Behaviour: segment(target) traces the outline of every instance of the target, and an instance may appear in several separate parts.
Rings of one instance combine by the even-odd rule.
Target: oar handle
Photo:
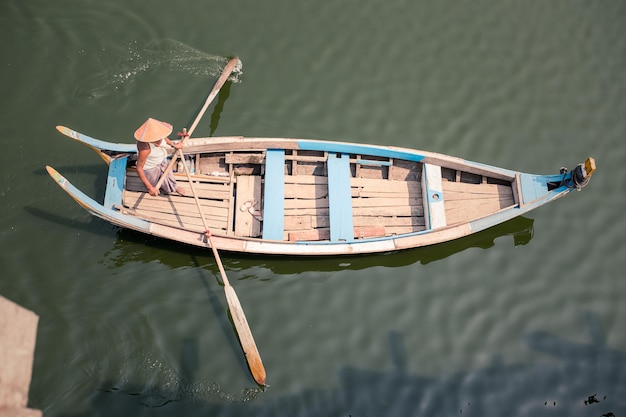
[[[178,159],[177,157],[179,154],[181,158],[184,162],[184,157],[182,152],[179,149],[180,153],[175,153],[170,160],[165,170],[159,179],[155,187],[158,191],[162,184]],[[182,138],[179,143],[184,143],[185,139],[189,137],[186,128],[184,128],[182,133],[178,133]]]

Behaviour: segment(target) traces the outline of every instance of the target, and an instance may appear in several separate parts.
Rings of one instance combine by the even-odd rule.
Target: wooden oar
[[[224,289],[227,302],[241,345],[251,372],[256,382],[260,385],[265,385],[266,377],[266,373],[242,307],[233,287],[230,284],[225,271],[216,247],[212,239],[210,231],[208,226],[189,170],[186,164],[183,164],[185,172],[189,181],[189,184],[204,226],[210,247],[216,260],[224,285]],[[177,152],[181,158],[184,158],[182,150],[178,149]]]
[[[217,95],[222,87],[228,79],[230,75],[236,68],[241,61],[236,57],[230,59],[226,66],[224,68],[220,76],[215,83],[204,104],[186,135],[182,135],[181,143],[192,134],[209,105]],[[171,171],[177,160],[177,153],[171,159],[166,169],[155,186],[156,189],[159,190],[168,173]]]

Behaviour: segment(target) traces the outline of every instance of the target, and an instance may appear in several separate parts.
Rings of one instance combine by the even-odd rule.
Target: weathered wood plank
[[[226,232],[228,234],[234,234],[234,233],[235,199],[231,199],[228,206],[228,217],[227,224],[228,226]],[[229,175],[229,195],[234,195],[235,177],[234,170],[231,169]]]
[[[511,186],[504,185],[483,183],[479,184],[472,184],[452,182],[443,182],[443,189],[446,200],[453,199],[489,198],[493,196],[502,195],[512,195],[513,191]]]
[[[157,212],[151,210],[122,208],[121,212],[152,222],[169,226],[204,233],[204,225],[199,215],[194,216],[178,214]],[[227,225],[226,218],[222,216],[206,215],[205,218],[208,226],[213,230],[225,230]]]
[[[301,207],[297,208],[286,208],[284,212],[285,213],[285,217],[289,216],[308,215],[313,215],[328,218],[329,214],[329,208],[327,207],[315,208],[317,207]]]
[[[307,162],[314,163],[325,162],[327,157],[323,156],[301,155],[287,155],[286,154],[285,159],[290,161]]]
[[[291,209],[304,209],[308,208],[323,209],[329,209],[329,201],[328,196],[324,198],[312,199],[288,199],[284,200],[284,210]]]
[[[386,233],[385,226],[377,225],[378,226],[358,227],[354,227],[354,238],[359,239],[377,237],[383,237]]]
[[[151,208],[155,210],[160,210],[166,212],[171,212],[176,209],[181,210],[185,210],[191,207],[196,207],[194,199],[177,195],[156,196],[152,196],[147,193],[136,192],[125,190],[123,194],[123,204],[130,208],[138,208],[140,205],[143,208]],[[228,208],[229,201],[206,199],[200,199],[202,207],[211,210],[216,210]]]
[[[420,199],[422,195],[421,192],[412,193],[400,192],[376,191],[364,191],[358,188],[354,187],[352,189],[352,197],[375,198],[395,198],[410,197]]]
[[[323,198],[328,196],[328,189],[326,184],[285,184],[285,199],[316,199]]]
[[[402,217],[394,216],[356,216],[354,219],[354,225],[362,227],[369,226],[381,225],[386,227],[391,226],[403,227],[414,226],[425,226],[425,220],[423,216],[406,216]]]
[[[353,220],[354,227],[368,227],[380,225],[385,226],[407,227],[410,226],[425,226],[425,220],[423,216],[355,216]],[[294,216],[285,216],[285,230],[290,231],[312,229],[325,227],[329,227],[329,220],[327,216],[303,215],[298,215]]]
[[[292,231],[288,232],[288,240],[293,241],[311,241],[330,240],[330,228],[326,228],[322,229],[318,229],[302,231]]]
[[[379,190],[386,190],[389,192],[411,192],[409,191],[421,192],[421,183],[418,181],[398,181],[385,179],[365,178],[351,178],[351,186],[356,187],[370,187]]]
[[[480,211],[480,213],[497,211],[510,206],[514,204],[513,196],[507,197],[497,197],[490,199],[483,199],[477,200],[473,203],[469,204],[465,201],[454,200],[445,202],[446,210],[456,210],[454,209],[466,210],[470,212]]]
[[[228,183],[223,182],[217,183],[204,181],[196,182],[194,180],[194,187],[196,190],[199,198],[204,198],[221,199],[226,200],[230,198]],[[136,174],[127,174],[125,188],[131,191],[148,192],[145,186]],[[182,178],[177,175],[177,181],[181,186],[183,188],[190,189],[190,188],[187,178]]]
[[[480,218],[494,213],[503,209],[515,205],[512,195],[511,198],[484,200],[476,201],[475,203],[468,206],[467,202],[459,201],[445,201],[446,216],[449,220],[449,224],[455,224]]]
[[[262,153],[237,153],[233,154],[225,154],[225,164],[261,164],[265,162],[265,155]]]
[[[289,231],[296,230],[312,229],[324,227],[330,227],[330,221],[328,216],[320,215],[285,215],[285,230]]]
[[[285,175],[285,184],[328,184],[328,178],[324,176],[312,175]]]
[[[376,207],[385,206],[389,207],[398,206],[409,206],[422,207],[422,199],[418,197],[410,197],[406,196],[404,197],[374,198],[352,198],[352,206],[356,208],[357,207]]]
[[[427,229],[426,228],[425,226],[411,226],[409,227],[386,227],[386,230],[388,234],[393,235],[398,235],[410,233],[419,232]]]
[[[330,228],[320,228],[320,229],[297,231],[290,231],[287,238],[291,241],[311,241],[330,240]],[[381,226],[375,226],[373,227],[355,227],[353,230],[353,235],[355,239],[359,239],[385,236],[385,227]]]
[[[195,211],[189,207],[185,207],[181,209],[181,207],[177,207],[171,210],[165,210],[160,207],[152,207],[148,205],[138,205],[140,206],[130,207],[126,206],[124,207],[129,212],[133,212],[137,213],[141,212],[145,214],[152,213],[152,215],[157,216],[160,218],[166,218],[170,217],[174,218],[183,217],[197,218],[199,223],[201,220],[197,209],[197,205]],[[217,219],[222,222],[226,223],[228,212],[226,209],[218,209],[203,207],[203,211],[206,216]]]
[[[307,215],[302,215],[300,216],[285,216],[285,231],[304,230],[308,230],[314,228],[312,221],[313,216]]]
[[[375,206],[371,207],[353,207],[353,215],[356,216],[424,216],[424,208],[421,206],[400,206],[382,207]]]
[[[192,174],[191,176],[196,184],[201,183],[210,183],[218,185],[222,185],[229,182],[230,180],[228,176],[214,176],[203,174]],[[138,178],[136,168],[132,167],[127,169],[126,175],[128,180],[129,177]],[[176,180],[186,182],[188,181],[186,174],[182,173],[174,173]]]
[[[237,180],[236,197],[236,202],[237,210],[235,210],[235,236],[256,237],[260,235],[261,227],[260,221],[251,214],[249,210],[254,210],[260,208],[261,192],[261,176],[239,176]]]

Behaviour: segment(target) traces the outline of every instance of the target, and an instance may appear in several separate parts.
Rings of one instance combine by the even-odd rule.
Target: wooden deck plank
[[[308,215],[323,216],[327,218],[329,217],[329,207],[323,207],[319,208],[315,207],[300,207],[298,208],[285,208],[285,217],[292,216],[304,215]]]
[[[158,219],[161,220],[168,221],[173,224],[178,224],[178,227],[182,227],[182,225],[187,224],[202,226],[202,219],[197,215],[192,215],[188,213],[165,213],[151,210],[141,209],[126,209],[129,213],[133,213],[140,217],[144,216],[148,217],[152,220]],[[205,214],[205,218],[210,223],[218,224],[221,228],[225,228],[226,222],[226,217],[218,214]]]
[[[446,200],[453,199],[493,198],[493,196],[504,195],[512,195],[513,191],[511,186],[495,184],[473,184],[450,182],[443,181],[443,189]]]
[[[285,184],[285,199],[316,199],[323,198],[328,196],[328,189],[326,184]]]
[[[449,224],[455,224],[469,221],[489,215],[511,206],[515,204],[512,197],[509,199],[480,200],[470,206],[468,206],[466,202],[455,201],[451,202],[446,202],[446,215],[449,220]]]
[[[231,199],[228,206],[228,217],[227,224],[228,226],[226,232],[228,234],[234,234],[235,199]],[[230,196],[234,195],[234,187],[236,182],[235,177],[234,170],[231,165],[229,168],[229,183],[228,181],[229,194]]]
[[[123,209],[122,212],[126,212],[154,223],[202,233],[205,231],[204,226],[199,216],[183,216],[156,212],[145,210],[137,210]],[[211,230],[226,230],[227,223],[224,218],[217,219],[212,216],[205,216],[207,224]]]
[[[402,227],[415,226],[425,226],[425,220],[423,216],[408,216],[404,217],[390,216],[356,216],[354,219],[354,223],[355,227],[359,226],[360,227],[380,225],[387,227],[392,226]]]
[[[408,227],[409,226],[425,226],[425,220],[423,216],[354,216],[353,221],[354,227],[366,227],[379,225],[386,226]],[[299,215],[295,216],[285,216],[285,231],[301,230],[330,227],[328,216],[304,215]]]
[[[226,182],[215,183],[204,181],[196,182],[194,179],[194,186],[199,198],[225,199],[223,200],[230,199],[229,186]],[[125,189],[133,191],[146,192],[148,191],[135,172],[134,174],[127,174]],[[181,178],[177,176],[176,180],[182,188],[189,190],[190,188],[187,178]]]
[[[384,179],[362,178],[351,178],[351,187],[362,187],[366,190],[389,192],[391,193],[396,192],[400,192],[409,194],[412,193],[416,193],[421,194],[421,183],[418,181],[397,181]]]
[[[505,185],[481,183],[482,184],[474,184],[450,182],[444,182],[443,185],[445,196],[445,209],[449,224],[456,224],[469,221],[489,215],[502,209],[511,206],[515,204],[515,200],[512,187]]]
[[[402,207],[409,206],[422,207],[422,199],[418,197],[413,198],[411,197],[401,197],[397,198],[352,198],[352,206],[356,208],[357,207],[381,207],[379,206],[395,207],[393,206]]]
[[[301,214],[297,215],[285,215],[285,231],[295,230],[312,229],[323,227],[330,227],[330,223],[328,215],[310,214]]]
[[[262,153],[240,153],[232,154],[230,153],[225,155],[225,164],[261,164],[265,162],[265,155]]]
[[[207,184],[222,185],[231,181],[228,176],[214,176],[196,173],[191,175],[192,178],[196,184]],[[127,168],[127,178],[139,178],[135,167]],[[176,173],[175,171],[174,175],[177,181],[188,181],[187,177],[185,173]]]
[[[261,176],[238,176],[237,180],[236,197],[235,224],[235,236],[255,237],[259,236],[261,231],[261,222],[250,212],[260,208],[261,194]]]
[[[407,227],[386,227],[386,230],[388,234],[393,235],[400,235],[410,233],[418,232],[426,230],[426,226],[411,226]]]
[[[322,184],[327,185],[328,181],[327,177],[323,176],[311,175],[285,175],[284,179],[286,184]]]
[[[331,231],[330,228],[320,228],[320,229],[300,231],[292,231],[288,233],[288,239],[291,241],[311,241],[330,240]],[[353,230],[353,238],[360,239],[385,236],[385,227],[381,226],[375,226],[373,227],[355,227]]]
[[[187,209],[190,207],[196,207],[195,211],[198,212],[194,199],[188,196],[170,195],[166,195],[152,196],[147,193],[136,192],[125,190],[123,194],[123,202],[125,206],[132,208],[139,208],[140,205],[143,208],[151,208],[156,210],[161,209],[161,211],[170,212],[177,208],[183,210]],[[206,199],[202,198],[200,202],[203,208],[214,210],[224,209],[228,207],[229,201]]]
[[[311,208],[320,209],[329,208],[329,201],[328,196],[324,198],[314,199],[290,199],[284,200],[284,209],[302,209]]]
[[[424,216],[424,208],[421,206],[403,206],[381,207],[375,207],[355,207],[353,210],[353,216],[358,216]]]

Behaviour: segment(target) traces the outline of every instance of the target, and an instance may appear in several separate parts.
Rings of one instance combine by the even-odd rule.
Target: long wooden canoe
[[[563,169],[553,175],[534,175],[491,166],[441,154],[397,147],[330,141],[278,138],[211,137],[187,139],[184,152],[214,243],[219,250],[264,254],[297,255],[339,255],[387,252],[436,244],[472,234],[521,215],[584,186],[595,169],[595,160],[589,158],[571,170]],[[207,243],[203,223],[193,197],[174,194],[150,196],[136,174],[136,145],[101,141],[59,125],[60,132],[94,149],[109,166],[103,203],[84,194],[52,168],[46,167],[53,179],[88,212],[113,224],[182,243],[206,247]],[[183,188],[190,189],[186,175],[180,170],[175,175]]]

